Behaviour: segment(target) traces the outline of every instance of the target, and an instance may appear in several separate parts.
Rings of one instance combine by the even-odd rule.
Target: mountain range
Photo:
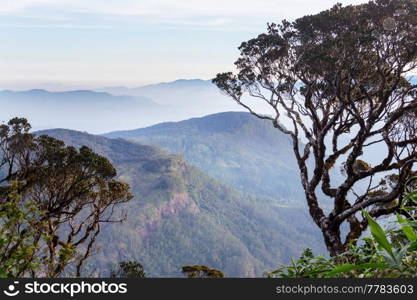
[[[269,121],[259,119],[246,112],[225,112],[199,118],[195,118],[179,122],[168,122],[141,129],[112,132],[104,135],[113,138],[122,138],[147,144],[157,145],[173,153],[181,153],[187,161],[196,166],[217,180],[245,193],[281,199],[294,206],[304,206],[304,197],[299,177],[299,171],[292,152],[291,142],[288,136],[273,128]]]
[[[105,227],[98,241],[97,253],[89,262],[85,272],[108,276],[111,266],[121,261],[136,260],[143,264],[148,275],[156,277],[181,276],[181,266],[200,264],[222,270],[230,277],[255,277],[284,263],[288,263],[291,257],[298,257],[303,248],[310,247],[318,254],[325,254],[321,233],[313,223],[306,209],[297,166],[292,154],[291,143],[287,136],[274,129],[268,121],[258,119],[236,107],[233,101],[220,94],[211,82],[199,80],[179,80],[174,82],[163,83],[136,88],[109,88],[93,91],[50,92],[45,90],[15,91],[0,91],[0,119],[5,121],[16,116],[27,117],[36,129],[63,127],[79,130],[52,129],[36,132],[53,136],[77,147],[84,145],[109,158],[118,171],[118,179],[130,184],[135,198],[124,207],[128,214],[127,222]],[[97,133],[110,132],[100,136],[78,131],[81,130]],[[332,179],[340,180],[338,168]]]
[[[144,97],[149,97],[159,104],[168,105],[185,106],[195,108],[200,108],[200,113],[208,114],[207,109],[213,109],[213,108],[230,110],[231,109],[239,109],[241,108],[225,96],[221,94],[217,87],[209,80],[193,79],[186,80],[184,79],[179,79],[171,82],[165,82],[130,88],[124,87],[117,87],[99,88],[95,90],[110,93],[114,95],[126,95]]]
[[[284,200],[267,198],[240,193],[212,178],[187,162],[181,155],[169,154],[157,147],[131,142],[121,139],[112,139],[69,130],[58,129],[38,132],[37,134],[46,134],[63,140],[68,144],[78,147],[84,145],[109,158],[118,171],[118,178],[129,183],[135,196],[133,200],[124,207],[128,214],[127,222],[105,227],[98,243],[99,249],[87,267],[87,271],[95,271],[105,276],[113,263],[124,260],[136,260],[142,263],[150,276],[160,277],[169,276],[180,276],[180,268],[185,265],[204,264],[222,270],[230,277],[248,277],[261,276],[264,271],[273,269],[282,263],[288,263],[290,258],[297,256],[304,247],[310,247],[319,253],[325,253],[320,233],[310,219],[306,210],[288,206]]]
[[[6,121],[15,116],[23,116],[30,120],[35,129],[45,129],[58,127],[67,128],[75,128],[79,130],[94,132],[98,132],[102,130],[116,128],[128,128],[132,126],[137,126],[138,123],[144,125],[154,123],[156,113],[162,119],[170,112],[147,97],[115,96],[108,93],[84,90],[63,92],[53,92],[36,89],[38,90],[20,91],[0,91],[0,102],[2,109],[0,112],[0,119]],[[134,121],[139,115],[141,116],[141,122]]]
[[[216,87],[209,81],[197,80],[179,80],[172,82],[155,84],[132,89],[124,88],[107,88],[103,89],[56,92],[38,89],[23,91],[0,91],[0,103],[2,107],[0,114],[0,121],[6,121],[15,116],[24,116],[30,120],[35,130],[40,130],[52,128],[65,128],[94,133],[101,133],[110,131],[144,127],[168,121],[178,121],[228,110],[243,110],[230,99],[220,93]]]
[[[193,79],[180,79],[170,82],[165,82],[130,88],[124,87],[111,87],[94,89],[97,91],[107,92],[116,95],[126,95],[151,98],[150,99],[161,105],[166,105],[177,108],[176,114],[169,119],[163,121],[178,121],[196,117],[202,117],[206,115],[229,111],[245,111],[245,109],[236,103],[229,97],[220,92],[216,85],[209,80]],[[259,111],[263,113],[271,113],[268,107],[264,105],[262,101],[253,101],[253,98],[243,96],[245,103],[249,103]],[[155,123],[161,123],[161,121]]]

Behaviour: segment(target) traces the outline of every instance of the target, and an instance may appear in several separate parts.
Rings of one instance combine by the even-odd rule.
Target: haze
[[[219,1],[179,0],[175,1],[161,0],[144,1],[120,0],[2,0],[0,8],[0,66],[2,71],[0,75],[0,89],[20,89],[42,88],[53,90],[83,89],[116,85],[133,86],[185,78],[211,79],[217,72],[231,69],[238,54],[237,48],[241,42],[255,36],[264,31],[267,22],[278,22],[284,18],[289,20],[308,14],[313,14],[334,5],[334,0],[320,0],[316,1],[304,0],[260,0],[256,1],[240,0]],[[345,4],[358,4],[366,1],[350,0],[341,2]]]

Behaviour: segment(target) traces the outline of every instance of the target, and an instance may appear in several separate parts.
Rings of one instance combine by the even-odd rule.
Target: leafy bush
[[[371,217],[367,211],[362,211],[363,217],[367,220],[370,230],[371,236],[363,238],[358,244],[352,244],[346,252],[336,257],[326,258],[322,256],[315,256],[310,249],[305,249],[298,260],[292,260],[291,264],[287,266],[282,266],[275,271],[264,273],[268,277],[291,278],[320,278],[341,277],[376,278],[417,277],[417,222],[415,215],[417,200],[417,189],[406,194],[399,212],[407,216],[405,219],[401,214],[397,213],[394,229],[386,231]]]
[[[136,261],[121,261],[123,262],[119,262],[118,266],[114,269],[111,270],[110,274],[110,278],[145,278],[146,276],[144,269],[142,265]]]
[[[225,277],[223,272],[203,265],[194,265],[192,266],[186,266],[182,267],[182,273],[188,278],[223,278]]]

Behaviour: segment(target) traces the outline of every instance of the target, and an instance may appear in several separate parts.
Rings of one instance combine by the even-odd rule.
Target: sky
[[[16,89],[45,88],[53,90],[115,86],[137,86],[152,83],[194,78],[211,79],[219,72],[231,70],[239,53],[237,49],[241,42],[249,39],[265,31],[267,22],[279,22],[283,19],[292,20],[307,14],[313,14],[330,7],[337,2],[345,4],[356,4],[368,2],[361,0],[195,0],[0,0],[0,83],[0,89]]]

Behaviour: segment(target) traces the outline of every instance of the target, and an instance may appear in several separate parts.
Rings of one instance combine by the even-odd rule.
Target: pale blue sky
[[[238,54],[237,48],[241,42],[255,36],[264,31],[267,22],[278,22],[284,18],[291,20],[302,15],[315,13],[332,6],[337,1],[331,0],[205,0],[33,0],[0,0],[0,88],[22,89],[38,87],[54,89],[62,89],[119,85],[132,86],[181,78],[211,78],[218,72],[231,69]],[[342,4],[356,4],[366,2],[359,0],[345,0]]]

